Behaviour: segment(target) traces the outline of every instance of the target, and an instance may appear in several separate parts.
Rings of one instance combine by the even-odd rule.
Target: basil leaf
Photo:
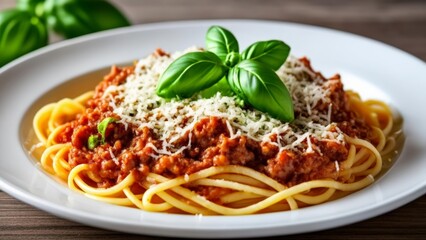
[[[221,96],[230,96],[234,95],[234,94],[227,81],[226,77],[223,77],[221,80],[212,86],[200,92],[201,97],[205,98],[209,98],[213,96],[218,92],[222,93],[221,94]]]
[[[210,52],[190,52],[180,57],[170,64],[160,78],[156,89],[157,95],[166,98],[173,98],[177,97],[184,98],[188,98],[197,92],[212,86],[220,80],[226,74],[227,68],[216,55]]]
[[[245,60],[249,59],[258,61],[270,67],[274,70],[278,70],[287,58],[290,52],[290,47],[282,41],[276,40],[272,40],[268,41],[260,41],[250,45],[247,49],[243,51],[242,55],[242,59]]]
[[[71,38],[94,32],[131,25],[126,18],[120,11],[107,1],[99,0],[93,0],[89,1],[85,0],[47,0],[45,3],[45,10],[48,24],[58,33],[63,35],[67,38]]]
[[[225,62],[227,55],[232,52],[239,52],[239,47],[238,42],[234,35],[228,30],[219,26],[213,26],[208,29],[206,36],[206,49],[211,52],[215,53],[221,60],[223,62]]]
[[[48,43],[48,33],[45,25],[42,20],[28,12],[17,9],[11,9],[0,12],[0,67],[13,60],[29,52],[47,45]]]
[[[109,124],[114,122],[117,120],[111,117],[107,117],[100,122],[97,127],[98,131],[101,135],[101,143],[105,143],[106,134],[106,130]]]
[[[39,17],[43,17],[44,9],[44,4],[45,0],[17,0],[17,8],[21,10],[30,12],[34,15],[35,15]]]
[[[229,73],[228,71],[228,76],[227,78],[228,84],[235,94],[236,94],[240,101],[240,105],[243,106],[248,100],[243,90],[243,88],[240,83],[240,76],[241,72],[239,66],[239,65],[236,66],[230,69]]]
[[[274,71],[265,65],[254,60],[244,60],[230,70],[228,76],[228,81],[231,87],[237,94],[240,98],[247,102],[255,108],[261,111],[269,113],[271,116],[283,121],[289,122],[293,120],[294,116],[292,99],[289,92],[284,84]]]
[[[88,149],[92,150],[100,144],[99,137],[96,135],[90,135],[88,139]]]

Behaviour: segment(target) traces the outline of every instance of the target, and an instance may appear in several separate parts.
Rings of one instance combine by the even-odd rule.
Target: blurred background
[[[197,19],[262,19],[295,22],[327,27],[355,33],[393,45],[426,60],[426,49],[421,45],[425,45],[426,25],[426,0],[420,0],[308,0],[109,0],[130,19],[131,24],[140,24],[156,22]],[[16,0],[0,0],[0,10],[14,7]],[[62,39],[51,35],[50,42]]]

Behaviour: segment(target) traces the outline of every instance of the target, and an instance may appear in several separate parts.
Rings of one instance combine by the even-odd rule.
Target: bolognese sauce
[[[88,164],[97,181],[92,181],[93,186],[106,188],[114,186],[131,173],[141,184],[150,172],[172,178],[194,173],[212,166],[241,165],[259,171],[289,187],[304,182],[319,179],[339,179],[340,163],[346,159],[349,151],[348,146],[342,142],[317,138],[309,135],[296,145],[284,149],[276,144],[278,138],[284,144],[291,146],[293,142],[284,139],[285,132],[268,135],[268,141],[262,141],[243,134],[232,133],[225,118],[218,116],[206,116],[197,120],[191,131],[181,132],[179,137],[173,140],[171,149],[184,149],[170,154],[164,154],[156,150],[164,148],[164,140],[151,128],[131,123],[123,124],[120,115],[114,112],[114,108],[111,104],[111,98],[105,98],[105,92],[109,87],[122,85],[130,75],[134,74],[135,66],[127,67],[113,67],[111,71],[96,88],[93,99],[88,101],[86,111],[75,120],[67,123],[66,128],[56,137],[56,141],[62,143],[71,142],[72,146],[68,158],[71,168],[83,163]],[[350,136],[364,138],[375,141],[369,134],[371,128],[350,110],[345,92],[339,74],[327,79],[320,74],[314,71],[306,58],[301,58],[296,62],[309,71],[302,72],[312,81],[316,80],[327,94],[329,102],[320,100],[309,110],[329,117],[328,121],[336,123],[328,128],[328,132],[341,132]],[[104,119],[110,117],[117,120],[107,125],[105,136],[105,143],[89,150],[87,143],[90,136],[97,133],[97,125]],[[214,199],[230,190],[213,187],[206,188],[194,187],[195,191],[209,199]],[[295,117],[306,117],[307,113],[295,107]],[[169,55],[159,49],[154,55],[161,57]],[[313,123],[324,121],[324,117],[319,120],[311,119]],[[181,124],[191,120],[184,117]],[[120,100],[114,104],[120,104]]]

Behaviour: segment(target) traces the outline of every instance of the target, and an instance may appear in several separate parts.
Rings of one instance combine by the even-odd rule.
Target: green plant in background
[[[16,8],[5,10],[0,13],[0,67],[17,58],[25,54],[48,44],[48,30],[52,30],[66,38],[71,38],[99,31],[131,25],[127,19],[120,11],[107,1],[101,0],[17,0]]]
[[[290,51],[290,47],[282,41],[274,40],[255,42],[240,54],[238,42],[232,33],[226,29],[219,26],[211,26],[207,32],[206,37],[206,51],[200,52],[191,52],[183,55],[170,64],[160,78],[156,90],[158,96],[165,98],[188,98],[199,92],[202,97],[209,97],[220,91],[224,95],[236,95],[242,105],[249,105],[278,119],[288,122],[294,120],[294,113],[292,99],[287,88],[275,72],[286,60]]]
[[[0,67],[18,57],[48,44],[48,35],[47,28],[40,18],[34,17],[30,12],[17,9],[12,9],[1,12],[0,17]]]

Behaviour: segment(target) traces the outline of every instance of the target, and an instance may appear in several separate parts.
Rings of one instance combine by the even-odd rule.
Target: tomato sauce
[[[338,170],[335,164],[346,160],[348,153],[348,146],[332,141],[322,141],[310,138],[311,144],[314,151],[303,151],[296,149],[280,151],[274,144],[258,142],[245,136],[230,137],[225,119],[217,117],[206,117],[196,123],[191,134],[187,133],[175,143],[177,148],[191,143],[189,148],[177,154],[171,155],[160,155],[154,151],[153,146],[160,149],[162,143],[148,127],[139,128],[130,124],[126,126],[118,121],[108,124],[105,135],[105,143],[98,146],[93,149],[89,149],[87,143],[90,136],[97,133],[97,126],[102,119],[109,117],[119,119],[106,99],[101,97],[108,86],[122,84],[129,75],[133,73],[134,67],[112,67],[111,71],[96,88],[93,99],[88,101],[86,112],[73,121],[67,124],[66,128],[57,138],[57,142],[72,142],[72,148],[67,158],[72,168],[83,163],[88,164],[98,180],[94,185],[98,187],[110,187],[124,179],[128,174],[133,173],[140,182],[144,180],[146,175],[151,172],[171,178],[193,173],[213,166],[236,165],[246,166],[266,174],[285,185],[290,186],[310,180],[327,178],[338,179]],[[366,137],[369,131],[367,125],[355,119],[354,113],[349,110],[348,102],[340,80],[340,76],[336,75],[330,79],[333,83],[330,88],[333,105],[332,114],[332,121],[336,122],[340,130],[351,136]],[[217,189],[202,189],[198,188],[193,190],[199,192],[209,198],[215,198]],[[329,105],[319,106],[325,110]],[[306,66],[310,66],[309,62],[305,62]]]

